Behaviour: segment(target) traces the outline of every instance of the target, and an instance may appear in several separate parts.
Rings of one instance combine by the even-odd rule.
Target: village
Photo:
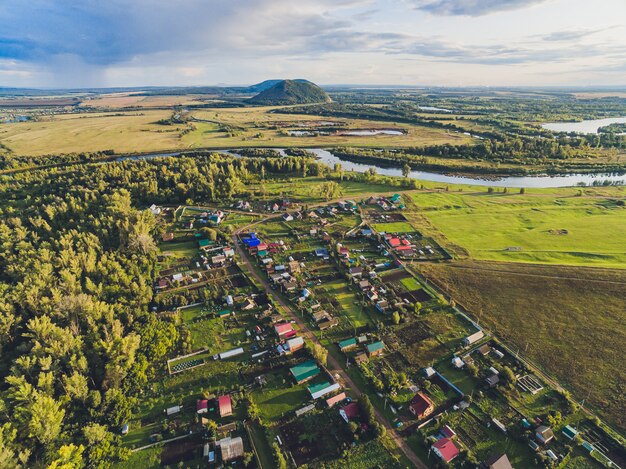
[[[572,457],[590,462],[588,467],[618,467],[613,451],[619,446],[567,392],[557,389],[515,350],[487,330],[421,278],[411,266],[422,261],[443,262],[451,257],[435,240],[424,236],[404,215],[401,194],[308,206],[285,199],[260,204],[244,200],[222,207],[150,207],[162,230],[153,313],[173,321],[180,333],[184,353],[163,363],[163,375],[150,386],[135,418],[121,428],[124,444],[136,454],[158,453],[162,465],[184,467],[481,467],[485,468],[564,467]],[[408,459],[400,445],[407,445],[420,460]]]

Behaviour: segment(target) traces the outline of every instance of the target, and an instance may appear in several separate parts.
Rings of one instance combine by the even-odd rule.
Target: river
[[[546,175],[530,176],[507,176],[496,179],[481,179],[479,175],[475,177],[465,176],[455,176],[432,172],[413,170],[408,176],[413,179],[450,184],[458,184],[516,188],[551,188],[575,186],[583,184],[590,186],[595,182],[600,183],[608,181],[622,185],[626,184],[626,174],[593,173],[589,174],[572,174],[553,176]],[[317,148],[318,149],[306,149],[315,154],[319,160],[332,168],[336,164],[340,164],[345,171],[364,172],[373,167],[376,168],[377,174],[388,176],[402,177],[402,167],[383,167],[372,164],[357,163],[345,160],[334,155],[328,150]],[[151,154],[119,157],[116,161],[146,159],[175,156],[181,153],[157,153]],[[237,157],[241,156],[230,150],[215,150],[215,152]]]
[[[547,123],[542,124],[542,128],[555,132],[573,132],[587,134],[593,134],[598,133],[598,129],[605,126],[616,123],[626,123],[626,117],[618,117],[616,118],[606,118],[602,119],[586,120],[578,122],[569,122]]]

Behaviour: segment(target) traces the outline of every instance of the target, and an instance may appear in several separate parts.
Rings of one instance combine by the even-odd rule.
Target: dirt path
[[[258,273],[248,255],[237,241],[237,235],[253,226],[274,217],[268,217],[267,219],[261,220],[240,229],[233,233],[232,238],[236,250],[243,262],[248,273],[256,279],[263,287],[284,310],[296,323],[301,331],[302,335],[314,343],[321,344],[317,338],[286,301],[271,288],[268,280]],[[395,429],[382,413],[374,407],[376,418],[387,430],[387,432],[407,458],[411,461],[414,466],[421,469],[427,469],[428,467],[417,455],[400,436]],[[328,368],[334,374],[338,374],[347,386],[359,395],[364,394],[352,380],[340,364],[330,353],[328,356]]]

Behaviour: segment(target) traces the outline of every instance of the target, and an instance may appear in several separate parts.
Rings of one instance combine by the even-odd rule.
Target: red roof
[[[450,462],[460,454],[459,449],[455,445],[451,439],[447,438],[442,438],[432,445],[433,448],[437,450],[441,457],[445,462]]]
[[[297,331],[293,330],[290,330],[284,334],[284,338],[287,339],[289,339],[296,336],[297,335]]]
[[[359,406],[357,403],[353,402],[349,404],[340,408],[343,410],[349,420],[354,420],[359,416],[360,412]]]
[[[429,407],[434,406],[431,400],[421,392],[418,392],[413,398],[409,406],[413,413],[417,416],[422,416],[426,412]]]
[[[389,239],[389,241],[390,245],[394,247],[400,245],[400,239],[396,237]]]
[[[441,434],[446,437],[451,439],[457,436],[455,431],[447,425],[444,425],[441,430]]]
[[[274,326],[275,330],[276,333],[280,336],[284,335],[288,333],[293,330],[293,326],[289,323],[281,323],[283,324],[278,324]]]
[[[204,399],[202,399],[197,401],[197,411],[199,412],[203,410],[207,410],[208,408],[208,400]]]
[[[401,241],[403,245],[407,246],[410,245],[410,241],[406,239],[404,239]]]
[[[267,244],[263,243],[259,243],[261,244],[257,245],[257,250],[266,250],[267,248]]]
[[[412,247],[410,246],[406,246],[406,245],[404,246],[399,246],[395,248],[398,251],[405,251],[412,250]]]
[[[231,415],[232,413],[232,406],[231,399],[229,395],[224,395],[219,397],[218,398],[218,404],[220,415],[220,416],[224,416]]]
[[[334,406],[336,403],[340,402],[346,398],[346,396],[345,392],[343,392],[326,400],[326,404],[330,407]]]

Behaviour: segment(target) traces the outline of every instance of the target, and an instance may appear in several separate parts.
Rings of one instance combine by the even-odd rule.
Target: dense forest
[[[277,159],[237,159],[216,155],[200,155],[193,158],[171,158],[48,167],[0,177],[0,349],[3,356],[0,393],[0,467],[90,467],[109,467],[112,461],[123,459],[128,455],[119,445],[119,430],[135,411],[138,399],[168,355],[181,347],[176,327],[166,319],[159,319],[150,313],[156,264],[155,219],[150,211],[140,209],[150,203],[175,203],[195,199],[207,201],[228,198],[245,191],[244,181],[259,175],[315,173],[324,169],[310,158],[288,157]]]

